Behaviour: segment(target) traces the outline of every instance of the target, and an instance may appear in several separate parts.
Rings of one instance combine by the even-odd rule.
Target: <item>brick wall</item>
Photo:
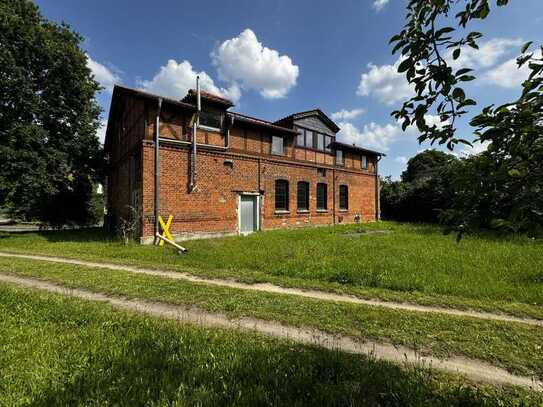
[[[238,200],[240,192],[261,193],[261,226],[262,230],[278,228],[328,224],[334,224],[334,207],[336,222],[352,223],[358,213],[364,221],[375,220],[375,176],[349,170],[327,168],[325,177],[318,174],[317,166],[268,157],[254,157],[244,154],[213,150],[199,147],[197,159],[197,191],[189,192],[190,149],[186,146],[172,145],[161,145],[160,159],[161,215],[165,220],[170,213],[174,218],[171,233],[180,237],[187,237],[196,234],[223,233],[238,233]],[[150,237],[154,232],[154,146],[152,142],[145,142],[143,148],[143,238]],[[289,213],[275,213],[275,182],[278,178],[289,181]],[[310,182],[310,203],[308,212],[297,212],[297,185],[299,181]],[[319,181],[328,184],[328,211],[316,211],[316,186]],[[339,184],[348,185],[349,197],[349,210],[339,211]]]

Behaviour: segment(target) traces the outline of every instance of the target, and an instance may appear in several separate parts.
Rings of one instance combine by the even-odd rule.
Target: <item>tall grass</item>
[[[254,334],[243,334],[232,331],[199,329],[116,311],[106,305],[90,303],[49,294],[37,293],[0,284],[0,405],[11,406],[34,405],[38,406],[63,405],[176,405],[231,406],[282,405],[295,406],[312,405],[409,406],[446,405],[451,406],[536,405],[543,402],[541,395],[515,389],[473,385],[452,377],[431,372],[423,368],[403,368],[366,358],[263,338]]]
[[[189,270],[194,273],[214,277],[230,277],[245,281],[269,281],[281,284],[343,291],[358,295],[373,294],[385,298],[457,304],[463,300],[510,302],[543,306],[543,243],[519,236],[499,237],[490,235],[466,236],[458,244],[453,236],[444,236],[438,227],[383,222],[374,224],[268,231],[247,236],[185,242],[190,252],[183,257],[168,248],[136,245],[124,246],[109,239],[101,230],[52,232],[38,234],[4,235],[0,238],[0,250],[29,252],[179,270]],[[359,228],[366,231],[385,230],[390,233],[375,234],[365,233],[358,235],[348,234]]]

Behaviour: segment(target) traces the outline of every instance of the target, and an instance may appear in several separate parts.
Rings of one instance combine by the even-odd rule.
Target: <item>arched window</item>
[[[348,208],[348,186],[344,185],[340,185],[339,188],[339,205],[340,209],[345,210],[349,209]]]
[[[297,209],[301,211],[308,210],[309,210],[309,183],[304,181],[300,181],[297,185]]]
[[[288,211],[289,207],[289,185],[288,181],[284,180],[275,180],[275,210],[279,210]]]
[[[327,210],[327,184],[323,183],[318,183],[317,186],[317,209],[320,210]]]

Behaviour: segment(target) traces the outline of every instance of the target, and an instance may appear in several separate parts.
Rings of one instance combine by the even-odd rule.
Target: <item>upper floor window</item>
[[[272,136],[272,154],[284,155],[284,149],[283,138],[279,136]]]
[[[296,142],[297,146],[305,147],[305,130],[301,128],[297,128],[297,135]]]
[[[324,134],[318,133],[317,136],[317,144],[316,148],[319,150],[324,151]]]
[[[199,125],[220,130],[222,126],[222,113],[213,111],[206,111],[202,110],[199,115]]]
[[[325,136],[325,151],[330,152],[332,151],[332,137],[330,136]]]
[[[299,181],[297,187],[297,210],[302,211],[310,210],[309,209],[309,183],[304,181]]]
[[[343,151],[341,150],[336,150],[336,165],[342,166],[344,162],[343,159]]]
[[[327,208],[327,184],[323,183],[318,183],[317,186],[317,209],[320,210],[326,210]]]
[[[305,146],[309,148],[313,148],[314,138],[314,132],[309,130],[307,130],[305,131],[306,137],[306,141]]]
[[[344,185],[340,185],[339,188],[339,208],[345,210],[349,209],[348,208],[348,186]]]
[[[284,180],[275,180],[275,210],[288,211],[289,207],[289,185],[288,181]]]
[[[361,167],[362,169],[366,169],[368,168],[368,164],[367,157],[366,155],[362,155],[361,158]]]

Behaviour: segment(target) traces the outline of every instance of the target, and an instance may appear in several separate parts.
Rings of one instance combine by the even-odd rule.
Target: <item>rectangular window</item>
[[[272,136],[272,154],[274,154],[283,155],[284,153],[283,138],[279,136]]]
[[[326,169],[324,168],[318,168],[317,171],[318,175],[324,177],[326,176]]]
[[[348,186],[344,185],[340,185],[339,190],[339,208],[343,210],[347,210],[348,208]]]
[[[300,128],[297,128],[297,143],[296,141],[297,146],[304,147],[305,145],[305,133],[304,129]]]
[[[297,197],[297,209],[300,211],[305,211],[309,210],[309,183],[304,181],[300,181],[302,182],[298,182]]]
[[[222,126],[222,113],[218,112],[210,111],[201,111],[199,115],[199,125],[220,130]]]
[[[289,207],[289,188],[288,181],[284,180],[276,180],[275,185],[275,210],[284,211],[288,211]]]
[[[320,133],[318,133],[317,138],[317,149],[323,151],[324,151],[324,135]]]
[[[317,209],[320,210],[327,210],[327,184],[322,183],[318,183],[317,186]]]
[[[341,150],[336,150],[336,165],[341,166],[343,166],[344,162],[343,161],[343,151]]]
[[[361,167],[362,169],[366,169],[368,168],[367,157],[366,155],[362,155],[361,158]]]
[[[331,145],[332,141],[332,137],[330,136],[325,136],[325,151],[330,152],[332,151],[332,147]]]
[[[313,134],[315,134],[311,131],[307,130],[305,131],[306,137],[306,142],[305,146],[308,148],[313,148],[313,146],[314,140],[313,142],[314,137]]]

